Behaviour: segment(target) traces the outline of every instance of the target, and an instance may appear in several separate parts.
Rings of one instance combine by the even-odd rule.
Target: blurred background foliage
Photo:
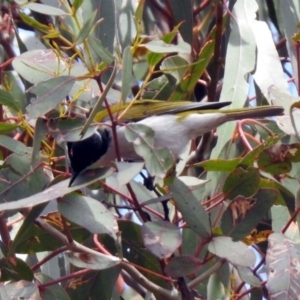
[[[299,299],[299,222],[299,183],[300,157],[299,130],[300,40],[300,5],[298,0],[238,0],[234,1],[190,0],[49,0],[33,1],[19,0],[15,1],[1,1],[0,45],[1,71],[0,108],[0,144],[1,166],[0,173],[1,299],[128,299],[283,299]],[[111,168],[100,168],[86,171],[75,186],[68,187],[70,173],[66,156],[66,141],[80,140],[82,131],[88,138],[98,125],[94,118],[113,104],[141,99],[207,101],[232,101],[231,108],[261,105],[279,105],[284,107],[285,115],[271,119],[230,122],[192,142],[192,152],[171,171],[169,165],[158,164],[155,179],[149,178],[143,163],[116,162]],[[146,156],[146,165],[153,166],[157,162]]]

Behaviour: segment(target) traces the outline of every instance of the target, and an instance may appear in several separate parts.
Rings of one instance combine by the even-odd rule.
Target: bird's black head
[[[74,181],[81,171],[82,171],[100,159],[107,151],[109,146],[110,140],[110,135],[108,129],[98,130],[91,136],[83,140],[78,141],[74,142],[67,142],[69,160],[72,171],[72,177],[70,181],[69,186],[71,186]]]

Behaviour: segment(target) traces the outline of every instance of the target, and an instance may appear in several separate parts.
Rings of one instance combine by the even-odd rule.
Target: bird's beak
[[[72,172],[72,174],[68,187],[71,187],[75,180],[78,176],[80,173],[81,172]]]

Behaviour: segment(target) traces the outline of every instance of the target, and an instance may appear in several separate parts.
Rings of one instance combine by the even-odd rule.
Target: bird
[[[113,115],[120,114],[119,122],[127,124],[133,123],[146,125],[154,131],[154,146],[158,148],[167,147],[177,161],[189,142],[205,133],[213,130],[226,122],[249,118],[257,118],[277,116],[283,114],[284,109],[279,106],[267,106],[249,107],[237,109],[218,110],[231,104],[231,102],[195,102],[185,101],[169,102],[157,100],[140,100],[133,103],[128,109],[128,104],[114,105],[109,108]],[[72,173],[69,185],[70,187],[78,175],[88,167],[95,163],[100,166],[108,166],[117,159],[111,126],[103,126],[106,124],[111,125],[108,111],[106,109],[99,112],[94,120],[103,124],[90,136],[77,141],[71,141],[67,142],[68,156]],[[125,136],[125,126],[117,125],[116,131],[121,158],[128,161],[142,160],[135,151],[132,143],[128,142]]]

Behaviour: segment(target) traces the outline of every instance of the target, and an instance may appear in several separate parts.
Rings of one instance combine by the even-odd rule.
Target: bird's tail
[[[260,118],[282,115],[284,111],[284,108],[279,106],[259,106],[257,107],[250,107],[239,109],[234,109],[222,110],[219,112],[225,113],[228,118],[228,120],[237,120],[251,118],[259,119]]]

